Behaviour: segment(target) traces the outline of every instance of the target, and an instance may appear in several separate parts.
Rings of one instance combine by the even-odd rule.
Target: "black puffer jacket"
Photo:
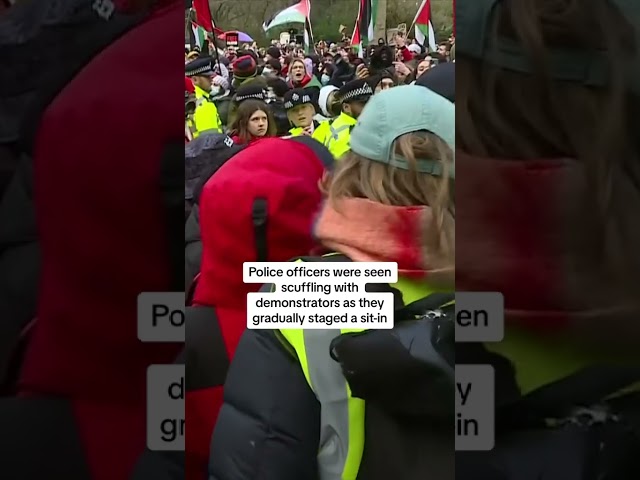
[[[191,286],[200,269],[202,256],[202,242],[200,229],[199,210],[199,206],[194,204],[185,225],[185,292],[188,293]]]
[[[24,158],[19,165],[13,178],[0,202],[0,384],[8,378],[5,376],[17,373],[7,371],[8,363],[21,331],[35,316],[36,311],[40,263],[40,250],[37,239],[37,233],[32,193],[32,167],[30,159]]]
[[[221,409],[213,436],[210,460],[210,480],[304,480],[317,478],[316,458],[320,433],[320,406],[308,385],[297,360],[285,351],[273,331],[251,330],[244,334],[239,344],[225,383],[225,403]]]
[[[366,400],[365,447],[357,480],[422,480],[426,478],[449,480],[455,478],[454,436],[451,432],[454,412],[453,359],[435,360],[432,332],[437,331],[429,328],[424,320],[402,322],[392,330],[369,331],[359,335],[342,335],[331,344],[354,395]],[[247,330],[240,341],[226,380],[224,402],[213,435],[210,458],[210,480],[316,480],[321,418],[319,401],[308,385],[298,361],[273,330]],[[328,351],[326,361],[333,362]],[[438,360],[445,366],[437,369]]]

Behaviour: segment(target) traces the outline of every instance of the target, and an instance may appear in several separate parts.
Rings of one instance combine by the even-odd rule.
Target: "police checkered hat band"
[[[367,83],[365,83],[357,88],[355,88],[350,90],[341,95],[341,101],[346,102],[355,98],[362,97],[373,96],[374,92],[370,85]]]
[[[203,58],[199,58],[189,63],[185,67],[185,75],[189,77],[201,75],[214,75],[215,73],[212,69],[210,57],[205,57]]]
[[[249,93],[241,95],[242,94],[237,94],[235,98],[236,103],[237,102],[241,102],[248,99],[252,99],[252,98],[264,101],[266,101],[267,96],[265,91],[258,93]]]
[[[242,102],[251,98],[254,98],[258,100],[267,101],[267,91],[260,87],[256,85],[247,85],[249,86],[242,87],[237,90],[235,101],[238,102]]]

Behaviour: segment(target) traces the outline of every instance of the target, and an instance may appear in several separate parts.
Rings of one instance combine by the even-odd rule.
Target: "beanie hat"
[[[277,47],[273,46],[268,48],[266,53],[275,59],[279,59],[281,57],[281,53],[279,49]]]
[[[269,59],[266,63],[269,67],[279,74],[280,74],[282,70],[282,66],[279,60],[275,59]]]
[[[373,161],[390,165],[400,169],[409,170],[407,159],[395,152],[395,141],[401,136],[408,133],[423,131],[431,132],[439,137],[453,150],[455,149],[455,105],[443,97],[423,87],[414,85],[406,85],[389,89],[374,95],[364,109],[351,133],[350,147],[353,152]],[[420,158],[416,160],[418,171],[436,176],[442,175],[443,169],[440,159]],[[453,168],[448,174],[455,179],[455,173]]]
[[[451,102],[455,103],[455,63],[447,62],[432,68],[427,71],[416,81],[416,85],[425,87],[442,96]]]
[[[232,64],[233,72],[234,77],[242,80],[253,77],[257,76],[257,65],[255,61],[252,56],[248,55],[244,55],[236,59]]]
[[[319,98],[318,102],[321,110],[324,116],[328,118],[332,116],[328,111],[328,105],[327,105],[330,94],[338,90],[338,88],[332,85],[324,86],[320,91]]]
[[[422,51],[420,46],[416,44],[412,44],[407,47],[407,48],[409,51],[415,55],[419,55],[421,52]]]

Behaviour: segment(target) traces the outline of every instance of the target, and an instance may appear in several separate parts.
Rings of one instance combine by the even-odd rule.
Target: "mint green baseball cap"
[[[409,166],[407,159],[395,153],[394,142],[402,135],[413,132],[428,131],[440,137],[451,149],[455,151],[455,105],[443,97],[422,86],[408,85],[395,87],[376,94],[369,100],[351,133],[350,147],[353,152],[371,160],[391,165],[397,168],[408,170]],[[440,160],[420,158],[417,167],[419,172],[439,176],[443,175],[443,166]],[[449,176],[455,179],[455,168],[451,168]]]

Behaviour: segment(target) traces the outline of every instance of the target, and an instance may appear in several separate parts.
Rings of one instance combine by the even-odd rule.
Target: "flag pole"
[[[215,24],[211,10],[210,3],[206,2],[209,13],[209,17],[211,18],[212,22],[211,29],[212,27],[212,32],[211,32],[214,51],[216,62],[218,66],[218,71],[221,76],[222,74],[222,69],[220,63],[219,54],[217,45],[216,41],[217,39],[215,29]]]
[[[411,25],[407,31],[407,36],[409,33],[414,27],[420,12],[425,5],[427,0],[422,0],[422,2],[418,9],[413,21]]]
[[[306,22],[307,24],[308,22],[310,40],[313,51],[317,54],[317,50],[316,50],[311,21],[310,12],[311,14],[311,7],[310,0],[306,0],[307,11]],[[306,29],[306,24],[305,27]]]

